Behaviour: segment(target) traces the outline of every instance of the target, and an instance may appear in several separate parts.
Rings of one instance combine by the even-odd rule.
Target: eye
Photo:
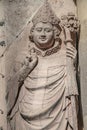
[[[53,30],[49,28],[46,28],[45,31],[47,32],[51,32]]]
[[[42,30],[42,28],[36,28],[36,31],[41,32]]]

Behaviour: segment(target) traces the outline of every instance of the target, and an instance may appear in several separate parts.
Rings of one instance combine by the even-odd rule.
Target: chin
[[[40,49],[44,51],[51,48],[53,45],[54,44],[43,43],[39,44],[41,43],[35,45]]]
[[[36,44],[43,45],[47,45],[48,43],[48,41],[44,40],[42,41],[40,41]]]

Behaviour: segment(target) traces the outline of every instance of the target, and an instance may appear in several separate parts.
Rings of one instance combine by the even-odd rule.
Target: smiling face
[[[54,44],[54,35],[53,26],[49,23],[44,23],[40,22],[36,24],[32,33],[33,37],[33,40],[36,46],[40,49],[45,50],[51,48]]]

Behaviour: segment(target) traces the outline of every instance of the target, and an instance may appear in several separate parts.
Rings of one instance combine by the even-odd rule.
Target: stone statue
[[[23,59],[21,55],[22,62],[18,61],[15,67],[15,73],[8,83],[8,88],[12,85],[12,89],[8,90],[7,96],[8,100],[8,130],[78,130],[77,117],[77,102],[78,92],[75,71],[75,65],[74,65],[76,57],[76,52],[77,52],[74,45],[70,30],[71,24],[70,26],[68,21],[67,26],[66,25],[63,18],[60,20],[55,14],[51,8],[49,3],[46,0],[43,5],[35,15],[32,20],[33,24],[33,26],[30,31],[30,35],[29,37],[30,41],[29,43],[29,47],[24,54],[24,58]]]

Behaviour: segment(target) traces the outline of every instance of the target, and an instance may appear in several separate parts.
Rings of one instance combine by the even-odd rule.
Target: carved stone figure
[[[78,92],[75,72],[75,68],[74,64],[76,56],[76,51],[71,34],[69,28],[62,23],[59,18],[55,15],[48,2],[46,1],[45,0],[44,4],[39,10],[33,18],[32,20],[33,24],[33,26],[30,31],[30,34],[29,39],[30,37],[29,47],[25,52],[21,54],[20,55],[22,60],[22,54],[23,54],[24,57],[22,62],[20,61],[17,62],[15,68],[15,74],[10,80],[8,83],[8,88],[12,85],[12,89],[8,90],[8,130],[63,130],[78,130],[77,117],[77,100]]]

